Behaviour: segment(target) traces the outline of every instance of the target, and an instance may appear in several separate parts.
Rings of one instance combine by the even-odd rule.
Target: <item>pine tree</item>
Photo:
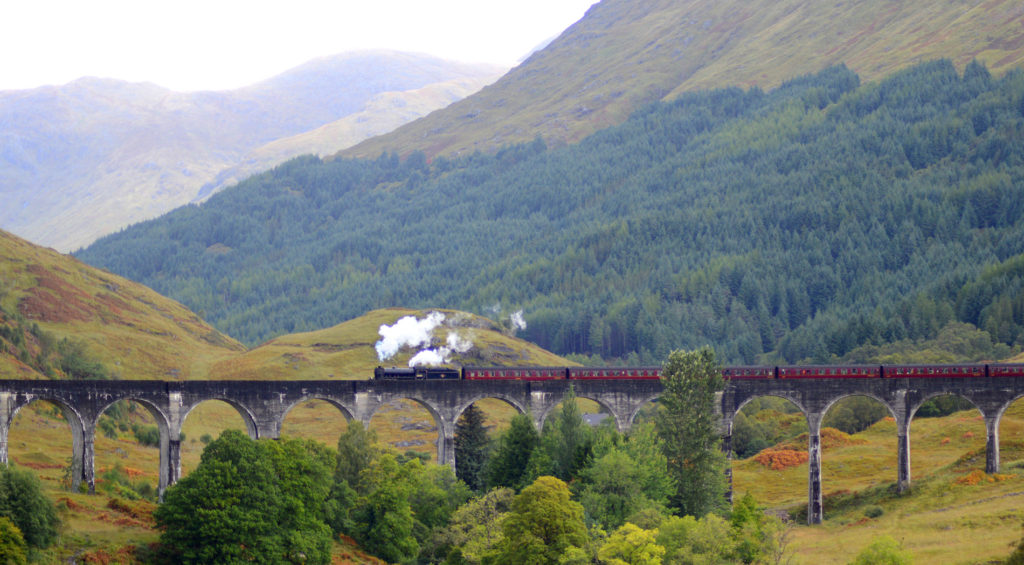
[[[456,475],[474,491],[481,491],[484,487],[483,469],[488,455],[489,439],[484,424],[484,413],[475,405],[470,405],[462,414],[456,423],[454,443],[456,466]]]

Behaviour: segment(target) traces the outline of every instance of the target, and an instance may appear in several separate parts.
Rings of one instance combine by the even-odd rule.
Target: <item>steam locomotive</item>
[[[722,375],[725,380],[740,379],[852,378],[965,378],[1024,377],[1024,364],[995,363],[990,364],[906,365],[811,365],[789,366],[730,366],[722,368]],[[374,379],[427,380],[515,380],[538,381],[563,379],[574,380],[629,379],[659,379],[661,367],[464,367],[460,369],[438,367],[386,368],[378,366],[374,372]]]

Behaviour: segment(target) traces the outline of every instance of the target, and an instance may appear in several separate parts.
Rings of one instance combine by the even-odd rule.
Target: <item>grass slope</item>
[[[442,110],[342,152],[346,156],[374,158],[387,149],[404,154],[420,149],[430,155],[493,150],[503,144],[528,141],[539,135],[549,142],[574,142],[595,131],[623,121],[635,108],[655,100],[670,99],[685,91],[741,85],[771,88],[788,79],[844,62],[867,82],[923,60],[949,57],[960,68],[975,57],[997,75],[1024,62],[1024,32],[1021,28],[1022,7],[1014,0],[942,0],[921,4],[880,0],[855,0],[828,4],[790,0],[603,0],[549,45],[489,87]]]
[[[816,564],[847,563],[874,538],[884,534],[891,535],[912,553],[915,563],[981,563],[1006,557],[1021,535],[1024,516],[1024,403],[1016,402],[1007,412],[1000,425],[1001,475],[985,475],[985,431],[983,419],[977,411],[965,411],[942,418],[916,418],[911,425],[911,491],[903,495],[895,494],[896,462],[896,425],[888,418],[855,436],[835,433],[836,442],[824,442],[822,458],[825,523],[818,527],[795,526],[788,539],[795,563]],[[738,496],[748,492],[772,508],[789,511],[797,517],[796,524],[802,524],[806,512],[808,468],[806,462],[776,470],[759,463],[756,456],[733,463],[734,487]]]
[[[117,379],[183,379],[206,378],[210,367],[215,361],[242,353],[244,346],[214,329],[179,303],[164,297],[144,286],[84,264],[73,258],[32,244],[0,230],[0,306],[7,324],[13,323],[15,315],[60,339],[70,337],[85,344],[87,351]],[[28,369],[4,348],[0,348],[0,378],[36,378],[42,376]]]

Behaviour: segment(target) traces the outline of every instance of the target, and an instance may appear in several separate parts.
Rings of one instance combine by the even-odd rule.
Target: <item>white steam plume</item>
[[[525,330],[527,326],[525,319],[523,315],[523,310],[519,310],[511,314],[510,318],[511,324],[513,329],[518,330]]]
[[[381,338],[375,345],[379,360],[383,361],[391,358],[403,347],[418,347],[429,345],[431,340],[431,332],[444,321],[444,314],[437,312],[431,312],[424,320],[418,320],[413,316],[407,316],[400,319],[390,326],[385,324],[380,326],[379,331]]]
[[[446,341],[447,345],[434,349],[426,349],[421,351],[411,358],[409,362],[409,366],[426,365],[433,366],[448,363],[453,352],[461,354],[467,353],[473,346],[472,341],[462,338],[457,332],[450,332],[447,337]]]

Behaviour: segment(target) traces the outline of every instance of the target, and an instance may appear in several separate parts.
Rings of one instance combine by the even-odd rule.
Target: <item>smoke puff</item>
[[[437,312],[431,312],[424,320],[418,320],[413,316],[407,316],[400,319],[390,326],[385,324],[380,326],[379,331],[381,338],[375,345],[379,360],[383,361],[391,358],[403,347],[420,347],[430,344],[432,331],[443,322],[445,318],[444,314]]]
[[[510,320],[513,328],[520,330],[525,330],[527,326],[525,319],[523,315],[523,310],[519,310],[511,314]]]
[[[410,359],[409,364],[410,367],[414,367],[418,365],[431,365],[429,366],[439,365],[447,362],[447,356],[450,352],[445,348],[442,347],[438,350],[430,349],[422,350]]]
[[[447,348],[457,353],[463,354],[468,352],[473,346],[473,342],[467,339],[462,338],[457,332],[450,332],[447,337]]]

